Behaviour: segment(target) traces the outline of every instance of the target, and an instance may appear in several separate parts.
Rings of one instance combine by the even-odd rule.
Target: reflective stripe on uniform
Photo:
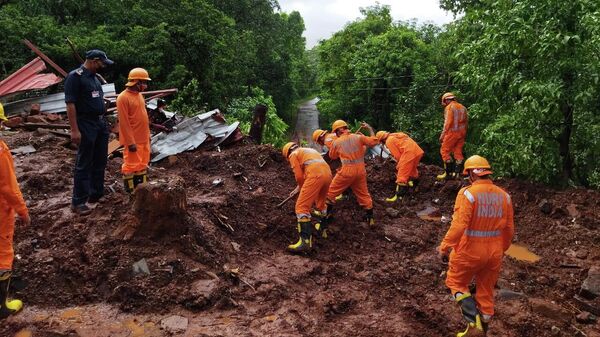
[[[475,201],[475,199],[473,195],[467,190],[466,189],[463,193],[468,200],[472,205]]]
[[[310,214],[298,213],[297,216],[298,219],[310,219],[311,217],[311,215]]]
[[[489,231],[473,230],[468,229],[465,233],[467,236],[474,237],[480,237],[484,238],[493,237],[497,237],[501,235],[501,234],[500,230]]]
[[[308,159],[310,160],[306,160],[303,164],[303,165],[307,166],[311,164],[318,163],[325,163],[325,160],[321,159]]]
[[[341,163],[344,164],[353,164],[362,163],[364,162],[364,158],[359,158],[357,159],[349,160],[341,159]]]
[[[455,131],[461,130],[465,128],[465,126],[463,125],[459,125],[459,122],[463,120],[464,114],[464,109],[460,108],[456,108],[452,107],[451,109],[453,114],[453,124],[452,130]]]

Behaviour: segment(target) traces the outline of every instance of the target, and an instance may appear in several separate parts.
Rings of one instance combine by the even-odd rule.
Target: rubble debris
[[[543,199],[538,205],[539,208],[542,213],[549,215],[552,211],[553,206],[551,202],[550,203],[547,199]]]
[[[578,323],[587,324],[595,323],[597,320],[597,316],[594,315],[589,312],[585,311],[583,311],[576,316],[576,320]]]
[[[0,82],[0,97],[2,97],[26,91],[46,88],[62,81],[61,78],[52,73],[40,73],[47,69],[45,62],[39,57],[36,58],[16,71]],[[6,113],[8,116],[9,112],[7,108]]]
[[[174,315],[161,320],[160,326],[164,329],[173,334],[177,333],[181,333],[186,331],[188,326],[188,318],[180,316]]]
[[[599,296],[600,296],[600,266],[594,266],[589,269],[587,277],[584,281],[581,287],[580,294],[584,298],[592,300]]]
[[[569,315],[567,311],[560,306],[549,301],[543,299],[537,298],[532,298],[528,300],[532,310],[532,311],[544,317],[554,320],[560,321],[564,321],[568,320]]]
[[[25,145],[27,146],[23,146],[16,148],[10,150],[11,153],[16,155],[19,154],[23,155],[27,154],[34,153],[37,151],[32,145]]]
[[[219,110],[216,109],[209,112],[185,119],[176,125],[177,130],[173,132],[167,133],[162,132],[154,136],[151,141],[152,153],[155,154],[151,161],[156,162],[169,156],[178,154],[185,151],[193,150],[197,148],[206,141],[210,139],[214,140],[211,145],[216,146],[220,144],[237,131],[239,133],[238,127],[239,122],[227,125]],[[235,140],[241,139],[241,136],[236,136]]]
[[[142,258],[142,259],[136,262],[132,265],[134,275],[135,274],[139,274],[144,273],[142,274],[150,275],[150,271],[145,258]]]
[[[500,300],[510,300],[517,299],[526,298],[525,294],[521,292],[517,292],[507,289],[502,289],[499,289],[496,293],[497,298]]]
[[[400,211],[394,208],[390,207],[389,207],[385,209],[386,213],[386,215],[387,213],[390,217],[395,218],[399,216],[400,212]]]

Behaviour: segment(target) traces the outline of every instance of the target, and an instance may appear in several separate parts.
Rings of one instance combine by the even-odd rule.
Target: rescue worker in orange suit
[[[399,199],[401,200],[405,196],[409,189],[409,185],[415,187],[418,185],[419,172],[418,171],[418,165],[424,154],[424,152],[415,141],[406,134],[401,132],[397,133],[391,133],[384,131],[378,131],[376,137],[380,143],[385,144],[390,151],[397,163],[396,167],[397,171],[395,194],[391,197],[386,199],[387,202],[394,202]]]
[[[332,130],[338,138],[332,142],[332,146],[329,152],[329,157],[334,160],[339,158],[342,164],[341,168],[337,172],[330,186],[327,197],[327,202],[328,206],[325,224],[327,226],[332,218],[333,207],[337,196],[347,189],[351,188],[359,203],[365,210],[365,219],[369,225],[374,225],[373,207],[373,203],[367,187],[367,178],[364,158],[367,147],[372,147],[378,144],[377,138],[374,137],[374,132],[371,126],[362,122],[362,127],[368,129],[370,133],[370,137],[360,134],[356,134],[350,133],[347,123],[342,120],[336,120],[332,126]]]
[[[328,150],[330,149],[332,144],[335,139],[337,139],[337,135],[334,133],[330,133],[325,130],[318,129],[313,132],[312,137],[313,142],[317,144],[322,146],[326,146]]]
[[[117,99],[117,105],[119,124],[119,141],[124,147],[122,170],[123,178],[125,189],[128,193],[132,193],[138,185],[147,181],[147,170],[150,157],[150,137],[149,120],[145,105],[145,101],[141,93],[147,89],[147,81],[151,80],[147,71],[142,68],[135,68],[130,71],[126,85],[126,89],[120,93]]]
[[[19,300],[8,300],[8,294],[14,258],[13,240],[15,221],[15,215],[18,215],[23,226],[28,226],[31,222],[26,205],[24,201],[15,176],[13,159],[10,153],[8,146],[0,139],[0,319],[5,318],[12,314],[16,313],[22,309],[23,303]]]
[[[312,139],[316,144],[326,147],[328,152],[331,148],[333,143],[338,137],[335,133],[330,133],[326,130],[317,129],[313,132]],[[344,192],[336,197],[335,201],[349,200],[349,195],[348,191],[344,191]],[[329,156],[327,152],[324,156],[326,160]]]
[[[327,214],[325,201],[330,184],[332,180],[332,174],[328,164],[324,160],[319,152],[311,148],[307,148],[299,147],[296,143],[290,142],[282,148],[282,153],[292,168],[297,184],[296,189],[289,194],[292,195],[299,192],[298,198],[295,207],[298,225],[299,239],[297,243],[288,246],[288,250],[295,252],[304,252],[309,251],[312,247],[312,235],[311,208],[314,204],[318,212],[325,215]],[[320,221],[316,223],[315,228],[322,238],[327,238],[326,229],[322,228]]]
[[[444,107],[444,125],[443,130],[439,138],[441,145],[440,152],[444,165],[445,172],[437,177],[438,181],[453,177],[458,177],[462,171],[464,159],[463,148],[467,131],[468,122],[467,109],[461,104],[457,102],[454,94],[449,92],[442,95],[441,103]]]
[[[456,336],[482,335],[487,334],[487,326],[494,313],[494,287],[498,279],[504,253],[510,246],[514,233],[513,208],[509,194],[493,183],[490,177],[492,173],[490,165],[486,159],[480,156],[474,155],[466,160],[463,175],[468,175],[471,185],[461,189],[456,199],[452,223],[441,244],[437,249],[442,259],[449,255],[449,268],[447,273],[446,284],[460,307],[464,317],[468,322],[467,329]],[[469,292],[469,284],[474,279],[477,293],[473,295]]]

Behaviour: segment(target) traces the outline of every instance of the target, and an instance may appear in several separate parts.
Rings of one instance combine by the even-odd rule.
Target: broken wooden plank
[[[38,128],[55,129],[70,129],[70,126],[67,124],[55,124],[35,123],[29,123],[27,122],[22,124],[23,127],[29,129],[33,130]]]
[[[109,141],[108,148],[108,153],[109,155],[118,150],[121,146],[121,145],[118,139],[115,139],[110,142]]]

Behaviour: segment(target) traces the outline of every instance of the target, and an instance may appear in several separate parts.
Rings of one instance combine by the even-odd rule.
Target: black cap
[[[86,52],[86,59],[95,60],[93,59],[98,59],[102,61],[105,65],[110,65],[114,64],[114,62],[108,58],[105,52],[97,49],[93,49]]]

